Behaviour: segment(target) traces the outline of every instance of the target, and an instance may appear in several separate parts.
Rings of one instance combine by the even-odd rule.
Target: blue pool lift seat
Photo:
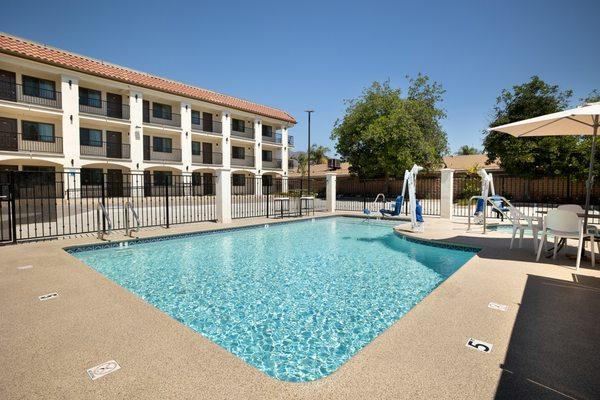
[[[383,215],[396,216],[400,215],[401,213],[403,202],[403,195],[402,197],[401,195],[396,197],[394,208],[393,210],[381,209],[380,208],[380,213]]]
[[[416,202],[416,208],[415,212],[416,216],[416,222],[424,222],[423,216],[422,213],[422,206],[419,201],[418,199]]]

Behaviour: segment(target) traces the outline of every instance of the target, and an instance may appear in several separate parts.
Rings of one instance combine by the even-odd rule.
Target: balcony
[[[147,109],[143,111],[143,122],[146,123],[158,125],[167,126],[177,127],[177,128],[181,127],[181,115],[176,113],[170,113],[166,115],[159,116],[155,116],[152,109]]]
[[[144,149],[144,161],[174,162],[181,162],[182,159],[181,154],[181,149],[172,148],[170,152],[160,151],[156,150],[155,151],[153,147],[149,147]]]
[[[130,159],[130,144],[125,144],[119,143],[107,142],[101,141],[103,142],[91,142],[85,145],[80,145],[80,154],[83,156],[87,156],[108,158],[121,159]]]
[[[196,131],[205,132],[216,134],[222,134],[222,124],[220,121],[204,119],[200,118],[192,118],[192,130]]]
[[[102,116],[119,119],[129,120],[130,114],[129,105],[111,102],[89,99],[86,104],[82,104],[81,99],[80,100],[79,109],[80,113]]]
[[[281,133],[276,133],[270,136],[263,135],[262,138],[263,142],[279,144],[283,143],[282,142],[282,137]]]
[[[250,139],[254,139],[254,128],[252,127],[245,127],[244,126],[243,131],[239,130],[235,130],[232,126],[231,134],[232,136],[241,138]],[[241,128],[236,128],[239,129]]]
[[[218,152],[213,152],[211,153],[192,154],[192,162],[196,164],[213,165],[222,165],[222,154]]]
[[[234,166],[241,166],[254,167],[254,157],[252,156],[246,156],[243,158],[231,158],[231,165]]]
[[[26,152],[63,154],[63,146],[62,137],[41,137],[37,139],[23,138],[22,134],[17,132],[0,132],[0,151]]]
[[[294,136],[290,135],[288,135],[288,145],[292,147],[294,146]]]
[[[282,160],[280,159],[273,159],[268,161],[264,160],[263,159],[262,164],[263,168],[268,169],[282,169]]]
[[[60,92],[53,90],[30,86],[25,86],[18,84],[4,81],[0,81],[0,100],[5,100],[15,102],[31,104],[35,105],[60,109],[62,107],[61,96]]]

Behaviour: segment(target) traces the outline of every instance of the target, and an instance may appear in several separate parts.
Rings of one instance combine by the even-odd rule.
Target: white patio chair
[[[578,272],[580,265],[581,255],[583,247],[584,239],[587,238],[593,243],[593,234],[583,233],[583,220],[577,216],[576,212],[555,209],[549,211],[543,222],[543,228],[541,241],[538,247],[538,251],[536,261],[539,261],[545,243],[549,232],[553,234],[554,240],[553,259],[556,258],[558,243],[558,239],[578,239],[578,246],[576,268]],[[595,266],[595,253],[592,249],[591,256],[592,266]]]
[[[560,205],[556,208],[559,210],[575,212],[576,214],[585,212],[584,211],[584,210],[580,205],[574,204],[562,204],[564,205]]]
[[[537,253],[538,247],[538,236],[539,232],[542,228],[542,219],[538,217],[524,215],[518,208],[508,204],[509,215],[512,226],[512,236],[509,249],[512,249],[514,241],[517,231],[519,231],[519,248],[522,248],[522,242],[525,230],[528,228],[532,231],[534,252]]]

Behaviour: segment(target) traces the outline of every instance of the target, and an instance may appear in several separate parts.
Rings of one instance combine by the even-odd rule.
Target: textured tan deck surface
[[[109,280],[62,250],[65,246],[97,242],[92,236],[0,247],[0,399],[196,398],[202,399],[383,399],[600,398],[600,271],[585,263],[577,276],[573,268],[574,261],[563,256],[535,264],[530,240],[526,240],[522,249],[509,251],[507,235],[498,233],[467,234],[463,223],[429,218],[426,233],[418,236],[483,247],[482,251],[407,314],[330,376],[310,383],[286,383],[269,377]],[[122,369],[93,382],[86,374],[86,369],[115,358]],[[140,237],[217,228],[215,223],[142,231]],[[486,354],[467,348],[465,343],[471,337],[493,344],[492,353]],[[487,308],[490,301],[508,305],[508,312]],[[59,298],[40,302],[37,296],[58,291]],[[262,223],[266,220],[235,221],[233,225]],[[33,265],[32,269],[17,269],[26,265]]]

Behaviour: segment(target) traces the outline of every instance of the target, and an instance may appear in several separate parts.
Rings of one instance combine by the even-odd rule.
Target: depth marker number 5
[[[471,338],[470,337],[466,345],[466,346],[485,353],[489,353],[494,345],[475,339]]]

